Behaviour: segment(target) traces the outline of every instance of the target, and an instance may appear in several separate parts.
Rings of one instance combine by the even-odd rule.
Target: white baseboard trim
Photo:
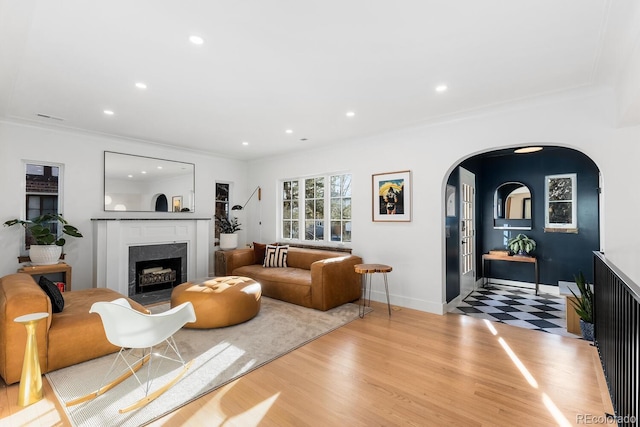
[[[459,295],[451,301],[445,305],[445,311],[448,312],[452,311],[454,309],[462,302],[463,298],[461,295]]]
[[[441,315],[445,313],[445,304],[438,303],[395,295],[390,293],[390,301],[392,308],[392,313],[394,309],[393,306],[398,306]],[[387,304],[386,295],[384,291],[376,290],[371,290],[371,300],[374,301]]]
[[[487,278],[488,282],[492,284],[510,286],[523,288],[528,289],[535,290],[535,283],[529,282],[523,282],[503,279],[491,278]],[[559,287],[554,285],[539,284],[539,288],[540,292],[549,294],[554,295],[559,295]],[[482,282],[481,280],[479,287],[482,287]]]

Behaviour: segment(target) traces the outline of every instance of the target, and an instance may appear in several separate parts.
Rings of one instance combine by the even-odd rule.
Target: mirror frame
[[[195,209],[195,164],[146,156],[109,151],[104,151],[103,174],[104,178],[103,187],[103,208],[105,212],[151,212],[174,213],[193,213]],[[180,178],[185,181],[183,190],[175,190],[171,193],[159,191],[138,195],[149,198],[148,210],[140,207],[125,210],[108,208],[107,197],[111,197],[112,191],[108,193],[110,177],[117,174],[122,176],[123,181],[127,179],[127,175],[136,175],[145,177],[141,182],[157,179],[163,179],[163,172]],[[168,211],[155,211],[152,204],[161,195],[165,196],[168,202]],[[174,211],[174,202],[179,199],[181,204],[180,211]],[[181,174],[179,169],[191,169]],[[149,172],[144,175],[140,175],[143,170]],[[157,172],[162,165],[162,172]],[[114,184],[112,179],[111,189]],[[130,193],[137,196],[137,193]],[[127,171],[127,167],[132,168]]]
[[[494,229],[505,229],[528,230],[532,230],[532,222],[533,218],[528,219],[517,219],[499,218],[498,212],[499,204],[498,192],[500,188],[506,185],[521,186],[529,190],[529,194],[531,194],[531,190],[526,184],[518,181],[508,181],[499,185],[494,192],[493,212],[494,222]],[[532,194],[530,200],[532,216],[533,217],[533,198]],[[503,206],[506,200],[501,203]]]

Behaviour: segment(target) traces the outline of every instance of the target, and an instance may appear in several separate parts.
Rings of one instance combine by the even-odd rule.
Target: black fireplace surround
[[[187,243],[173,243],[169,244],[162,244],[135,246],[129,246],[128,283],[128,292],[130,297],[141,293],[154,291],[171,288],[187,281]],[[175,272],[175,280],[172,281],[168,280],[170,274],[165,274],[162,278],[158,278],[157,283],[148,283],[151,281],[146,280],[144,285],[140,287],[140,276],[143,269],[147,269],[160,266],[164,269],[170,269]]]

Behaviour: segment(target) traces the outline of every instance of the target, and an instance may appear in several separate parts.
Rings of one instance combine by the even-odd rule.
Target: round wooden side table
[[[361,299],[362,303],[359,314],[362,319],[365,313],[367,286],[369,289],[369,299],[368,306],[370,306],[371,298],[370,299],[371,289],[371,279],[374,273],[383,273],[389,316],[391,316],[391,309],[389,297],[387,273],[392,271],[392,267],[384,264],[358,264],[354,266],[355,272],[362,275],[362,297]]]
[[[39,361],[37,343],[35,331],[39,321],[48,317],[50,315],[45,312],[38,312],[20,316],[14,319],[14,322],[25,325],[27,332],[27,337],[18,396],[18,405],[24,407],[36,402],[43,398],[41,369]]]

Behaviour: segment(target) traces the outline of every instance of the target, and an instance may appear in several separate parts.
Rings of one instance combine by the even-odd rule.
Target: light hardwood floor
[[[422,426],[461,425],[468,426],[525,426],[580,425],[580,416],[602,416],[611,409],[596,349],[583,341],[452,314],[442,316],[396,307],[389,320],[386,304],[372,302],[373,312],[270,363],[154,422],[152,426],[342,426],[405,425]],[[70,424],[45,380],[45,399],[27,408],[17,408],[17,385],[3,387],[0,399],[0,425],[66,426]]]

